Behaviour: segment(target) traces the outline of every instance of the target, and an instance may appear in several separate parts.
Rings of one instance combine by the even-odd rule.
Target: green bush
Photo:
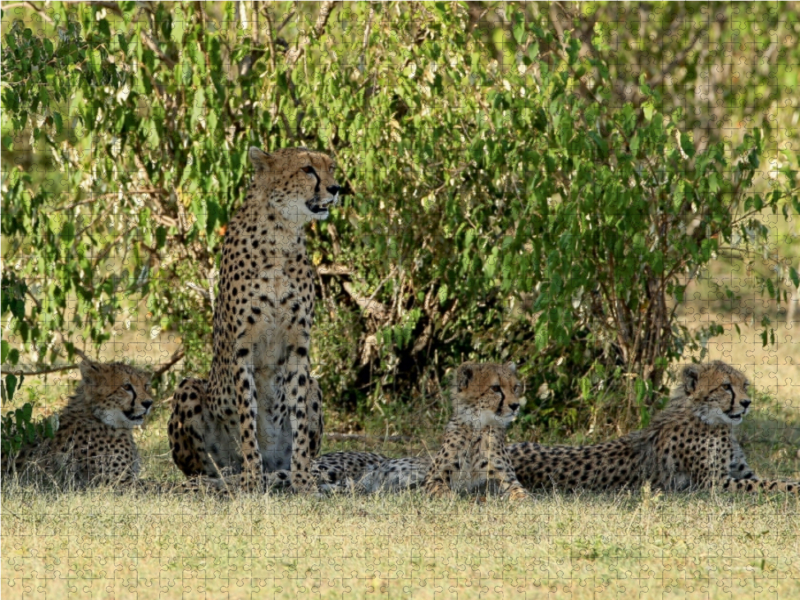
[[[330,221],[312,225],[309,250],[319,275],[313,359],[321,374],[327,402],[353,408],[388,397],[398,401],[435,391],[420,385],[465,359],[517,359],[535,395],[529,420],[574,426],[609,396],[615,398],[612,417],[646,420],[668,364],[697,339],[677,326],[672,307],[681,302],[688,282],[725,246],[757,247],[768,240],[763,211],[800,210],[788,170],[767,195],[752,191],[763,143],[758,129],[735,145],[712,144],[697,152],[693,135],[679,128],[683,115],[660,113],[661,96],[640,81],[636,106],[613,102],[607,53],[582,54],[577,39],[554,33],[550,23],[507,6],[497,30],[506,36],[498,56],[496,38],[475,27],[470,9],[459,4],[263,5],[254,13],[245,2],[220,5],[120,3],[116,5],[54,4],[48,11],[55,23],[36,32],[19,20],[9,26],[3,41],[3,148],[19,165],[5,170],[2,223],[4,247],[3,313],[11,312],[9,342],[46,362],[56,359],[59,337],[102,345],[116,322],[126,320],[178,334],[186,350],[186,371],[205,375],[210,362],[212,309],[221,241],[229,217],[240,203],[249,177],[246,148],[306,145],[332,153],[352,194]],[[786,298],[777,273],[767,289],[772,297]],[[712,324],[706,338],[722,331]]]

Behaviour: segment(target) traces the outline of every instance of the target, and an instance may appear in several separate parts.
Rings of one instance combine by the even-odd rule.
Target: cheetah
[[[457,370],[452,388],[454,415],[447,426],[442,448],[433,459],[426,456],[390,458],[375,453],[348,451],[325,454],[312,462],[312,472],[321,491],[336,491],[349,490],[369,494],[381,491],[396,492],[424,486],[427,492],[433,495],[442,495],[452,490],[467,491],[483,487],[498,488],[499,492],[514,500],[529,498],[528,494],[517,481],[504,450],[505,430],[518,413],[523,386],[516,376],[516,367],[512,362],[507,365],[463,363]]]
[[[678,491],[717,488],[721,490],[787,492],[797,494],[800,486],[797,482],[760,480],[747,465],[744,453],[735,436],[735,426],[741,423],[751,404],[746,376],[720,360],[705,364],[687,365],[682,372],[682,382],[676,389],[664,410],[655,415],[649,426],[619,439],[589,446],[545,446],[529,442],[510,445],[508,451],[519,481],[529,490],[554,486],[563,490],[583,489],[597,491],[639,487],[648,481],[652,487],[668,491]]]
[[[457,369],[452,388],[453,415],[446,427],[442,447],[434,457],[423,483],[425,491],[431,496],[441,496],[451,491],[472,491],[483,488],[498,492],[501,496],[514,501],[526,499],[530,497],[516,477],[505,447],[505,430],[518,414],[524,387],[517,377],[514,362],[503,365],[488,363],[464,363]]]
[[[85,359],[80,365],[81,381],[58,418],[58,426],[53,438],[43,440],[37,445],[24,448],[15,461],[16,472],[34,474],[37,468],[68,483],[81,487],[97,485],[130,485],[136,481],[140,468],[140,459],[133,435],[133,428],[142,425],[153,404],[149,389],[151,375],[137,368],[120,362],[98,363]]]
[[[172,401],[172,413],[168,426],[168,435],[173,460],[177,467],[188,477],[203,476],[213,472],[219,478],[241,472],[241,464],[234,464],[222,466],[214,461],[210,453],[200,451],[206,443],[210,443],[213,449],[219,442],[218,433],[214,422],[208,420],[209,412],[203,408],[207,402],[207,380],[196,378],[186,378],[180,383]],[[312,457],[316,457],[321,447],[323,431],[322,398],[319,382],[311,376],[308,396],[309,434],[309,452]],[[278,488],[287,487],[291,482],[284,472],[279,472],[273,477],[269,477],[267,483],[269,487]]]
[[[309,491],[312,486],[309,465],[320,449],[313,420],[322,413],[321,396],[316,392],[312,401],[309,356],[309,346],[314,307],[313,271],[306,255],[304,225],[310,221],[327,219],[330,207],[337,203],[341,188],[334,178],[334,163],[327,155],[304,148],[281,149],[269,154],[252,146],[247,153],[255,171],[245,202],[228,224],[221,257],[219,290],[213,318],[213,358],[208,380],[188,379],[180,383],[173,396],[173,409],[168,428],[172,456],[182,472],[217,477],[224,470],[239,472],[229,483],[246,491],[266,490],[276,478],[288,481],[292,491]]]
[[[311,471],[320,492],[351,491],[366,494],[371,494],[381,491],[395,492],[417,488],[423,483],[431,461],[425,457],[388,458],[376,453],[352,451],[341,451],[322,455],[313,461]]]

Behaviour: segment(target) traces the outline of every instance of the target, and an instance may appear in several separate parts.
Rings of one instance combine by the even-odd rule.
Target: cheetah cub
[[[655,416],[648,427],[619,439],[589,446],[545,446],[528,442],[508,446],[512,464],[521,483],[528,489],[554,487],[564,490],[582,489],[600,491],[626,487],[637,488],[646,482],[665,491],[675,491],[717,488],[723,490],[785,492],[797,494],[800,484],[786,481],[760,480],[747,465],[744,452],[736,438],[735,427],[740,424],[750,408],[749,383],[743,374],[720,360],[706,364],[685,366],[682,373],[682,382],[675,390],[666,408]]]
[[[310,221],[326,219],[341,190],[334,177],[335,164],[328,155],[303,148],[280,149],[268,154],[253,146],[248,153],[255,172],[244,203],[229,222],[221,256],[219,290],[213,318],[213,355],[209,380],[185,379],[173,394],[173,411],[168,428],[172,457],[185,474],[217,477],[223,472],[240,472],[224,480],[225,486],[248,491],[264,490],[276,480],[290,481],[293,491],[309,491],[313,486],[309,470],[312,459],[319,453],[317,420],[322,415],[321,396],[312,387],[309,359],[310,333],[314,315],[314,294],[313,268],[306,255],[304,226]]]
[[[24,448],[15,461],[16,472],[35,475],[37,468],[69,485],[81,487],[92,485],[129,485],[136,481],[140,467],[140,459],[133,435],[133,428],[142,425],[153,404],[149,389],[151,375],[132,366],[120,362],[98,363],[85,359],[80,366],[82,379],[58,418],[59,425],[53,438],[43,440],[37,445]]]
[[[506,365],[466,363],[457,368],[452,388],[453,416],[447,425],[441,449],[435,456],[423,484],[427,493],[436,496],[447,494],[451,491],[474,491],[486,488],[512,500],[528,499],[529,495],[517,479],[505,447],[505,431],[518,414],[523,387],[516,375],[516,367],[513,362]]]

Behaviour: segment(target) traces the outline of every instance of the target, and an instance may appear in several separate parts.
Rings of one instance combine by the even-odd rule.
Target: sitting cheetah
[[[194,379],[182,381],[173,397],[173,411],[168,428],[172,454],[181,470],[215,477],[224,469],[242,470],[230,483],[245,490],[265,489],[275,477],[289,480],[293,491],[311,488],[310,463],[320,449],[310,424],[322,410],[318,394],[310,401],[309,344],[313,313],[314,293],[313,272],[306,255],[304,225],[310,221],[326,219],[341,190],[333,176],[334,164],[327,155],[304,148],[281,149],[269,154],[251,147],[248,155],[256,171],[245,202],[229,222],[221,257],[219,291],[213,319],[213,357],[208,383]]]
[[[427,493],[437,496],[454,491],[471,491],[486,487],[512,500],[527,499],[529,495],[517,479],[505,448],[505,430],[518,414],[523,386],[517,377],[514,362],[507,365],[464,363],[457,369],[452,390],[454,413],[446,427],[442,447],[433,459],[424,481],[424,487]]]
[[[208,443],[213,450],[220,445],[219,431],[216,424],[208,419],[209,413],[203,408],[207,400],[207,380],[193,378],[186,378],[180,383],[172,401],[172,413],[168,426],[168,436],[175,465],[188,477],[202,476],[212,472],[219,476],[241,472],[241,465],[236,463],[223,466],[213,460],[213,453],[198,451]],[[323,431],[323,416],[321,410],[322,399],[320,386],[316,378],[310,377],[308,396],[308,419],[309,451],[311,456],[316,456],[320,450]],[[285,471],[280,471],[268,480],[271,486],[284,487],[292,482]]]
[[[655,416],[648,427],[619,439],[590,446],[544,446],[529,442],[510,445],[508,449],[518,480],[528,489],[556,486],[561,489],[609,490],[624,487],[637,488],[645,482],[667,491],[718,488],[726,490],[799,492],[800,484],[792,482],[761,480],[748,468],[743,450],[736,440],[734,426],[740,424],[752,404],[748,394],[748,381],[744,375],[720,360],[707,364],[686,366],[682,373],[682,384],[677,387],[665,409]]]
[[[82,486],[89,485],[126,485],[135,482],[140,466],[138,453],[132,431],[134,427],[142,425],[153,404],[149,389],[151,376],[135,367],[122,363],[97,363],[84,359],[80,366],[82,379],[58,418],[59,424],[53,438],[46,439],[35,446],[24,448],[15,461],[17,472],[33,474],[36,467],[64,481]]]

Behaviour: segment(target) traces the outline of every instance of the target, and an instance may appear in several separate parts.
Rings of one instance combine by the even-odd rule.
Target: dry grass
[[[662,495],[649,492],[602,495],[540,494],[529,505],[506,505],[494,499],[433,501],[415,492],[397,496],[308,498],[279,494],[240,496],[232,499],[101,490],[79,492],[21,487],[7,480],[3,487],[1,548],[3,569],[0,590],[4,598],[213,598],[519,597],[626,598],[662,598],[667,594],[696,598],[726,598],[735,593],[751,597],[800,598],[800,501],[797,497],[736,495],[712,493]],[[800,479],[800,414],[780,401],[759,395],[759,409],[742,426],[752,467],[765,476]],[[150,480],[176,481],[182,478],[171,462],[164,433],[168,411],[163,406],[137,438],[145,462],[143,476]],[[398,454],[399,447],[376,448]]]
[[[724,496],[715,494],[663,496],[648,493],[611,496],[542,495],[529,505],[509,506],[494,501],[432,501],[413,492],[394,497],[337,497],[322,499],[270,495],[238,497],[231,500],[180,496],[118,495],[108,491],[57,494],[7,488],[3,504],[3,597],[157,598],[317,597],[321,598],[404,597],[541,597],[547,594],[575,597],[661,598],[668,593],[700,598],[729,598],[731,593],[782,598],[800,598],[800,527],[797,498]]]

